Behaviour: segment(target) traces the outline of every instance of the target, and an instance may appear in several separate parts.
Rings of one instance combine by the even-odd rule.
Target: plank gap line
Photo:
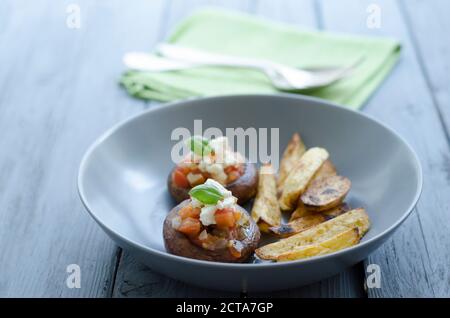
[[[428,90],[431,96],[432,102],[435,109],[436,109],[440,124],[443,129],[446,140],[448,145],[450,146],[450,138],[449,131],[450,127],[446,126],[441,109],[440,110],[439,104],[433,91],[430,76],[425,66],[424,59],[418,44],[418,41],[413,31],[410,17],[406,10],[405,10],[403,1],[397,1],[400,13],[403,17],[406,27],[408,36],[410,37],[412,46],[415,51],[421,73],[425,81]]]

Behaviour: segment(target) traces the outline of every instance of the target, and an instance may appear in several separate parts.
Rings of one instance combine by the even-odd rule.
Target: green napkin
[[[365,59],[352,76],[330,86],[312,91],[308,95],[323,98],[355,109],[361,107],[370,95],[388,74],[399,58],[400,46],[398,42],[390,39],[351,36],[301,29],[234,12],[212,9],[205,9],[195,13],[179,24],[169,38],[168,42],[218,53],[246,57],[253,57],[267,59],[297,67],[315,67],[335,65],[348,65],[364,55]],[[139,98],[163,101],[170,101],[197,96],[258,93],[278,93],[263,74],[254,70],[219,67],[203,67],[200,68],[162,73],[156,73],[129,71],[122,75],[121,83],[131,95]]]

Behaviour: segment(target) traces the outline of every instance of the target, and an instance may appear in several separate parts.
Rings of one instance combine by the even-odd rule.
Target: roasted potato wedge
[[[316,212],[327,210],[337,206],[342,202],[349,191],[351,186],[351,182],[348,178],[341,176],[330,176],[314,180],[308,187],[306,191],[301,196],[301,200],[307,210],[314,211],[318,211]]]
[[[356,245],[360,241],[360,237],[359,233],[358,228],[353,228],[344,231],[328,239],[318,243],[304,246],[297,247],[290,251],[284,253],[277,256],[276,260],[281,262],[282,261],[290,261],[294,260],[307,258],[315,256],[323,255],[332,253],[351,246]]]
[[[337,175],[337,171],[335,167],[331,161],[330,160],[326,160],[317,172],[313,178],[313,180],[317,180],[326,177],[333,176]]]
[[[317,172],[311,181],[311,183],[315,181],[316,180],[327,177],[336,175],[337,174],[335,166],[334,166],[330,160],[326,160],[321,167]],[[290,221],[292,221],[300,217],[312,214],[312,211],[309,211],[305,206],[301,200],[299,200],[297,204],[297,206],[293,213],[291,214]]]
[[[307,186],[317,172],[329,156],[328,152],[322,148],[311,148],[301,157],[297,165],[293,169],[286,179],[280,199],[280,207],[284,210],[293,210],[301,194],[305,191]]]
[[[319,212],[312,211],[307,209],[301,200],[300,199],[296,209],[290,216],[289,222],[291,222],[301,217],[316,214]],[[319,213],[325,214],[328,218],[335,217],[352,209],[350,207],[347,203],[344,202],[330,209],[323,211]]]
[[[298,133],[294,133],[286,148],[284,152],[280,163],[279,174],[277,181],[277,186],[278,192],[282,192],[282,189],[285,181],[289,174],[297,164],[302,156],[305,152],[306,148],[299,134]]]
[[[279,226],[269,228],[270,232],[278,236],[283,237],[288,237],[298,233],[306,230],[314,226],[324,222],[327,220],[326,216],[319,213],[308,215],[296,219],[293,221],[286,224],[283,224]]]
[[[292,213],[290,217],[290,222],[296,219],[301,217],[310,215],[315,213],[308,211],[301,200],[299,200],[296,208]]]
[[[281,255],[301,246],[316,244],[328,240],[336,235],[353,228],[357,228],[360,236],[361,237],[367,232],[370,226],[370,222],[367,214],[363,208],[358,208],[345,213],[330,220],[317,225],[304,231],[287,238],[281,240],[258,248],[255,252],[258,257],[262,259],[275,260]]]
[[[267,232],[270,226],[279,226],[281,223],[281,212],[279,206],[277,197],[276,180],[274,171],[271,165],[265,165],[260,168],[257,194],[256,196],[251,213],[252,218],[258,225],[261,231]]]
[[[283,224],[277,227],[273,227],[269,228],[271,233],[277,236],[284,237],[288,237],[296,234],[306,230],[314,226],[329,220],[340,215],[341,214],[346,212],[350,209],[347,204],[341,204],[339,206],[329,210],[321,212],[311,212],[307,211],[306,214],[293,220],[286,224]]]
[[[351,210],[350,206],[346,203],[343,203],[331,209],[323,211],[320,213],[324,215],[329,219],[336,217],[342,214]]]
[[[316,180],[326,177],[333,176],[337,174],[335,166],[334,166],[330,160],[326,160],[321,167],[316,173],[311,181],[311,183],[315,181]],[[291,213],[290,221],[292,221],[300,217],[312,214],[312,211],[309,211],[305,206],[301,200],[299,200],[297,204],[296,208],[292,214]]]

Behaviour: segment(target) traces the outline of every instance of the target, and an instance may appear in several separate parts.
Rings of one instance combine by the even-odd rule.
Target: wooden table
[[[38,1],[11,0],[0,2],[0,243],[0,297],[153,297],[240,296],[236,294],[200,289],[178,282],[158,274],[140,264],[114,244],[86,213],[77,195],[76,182],[78,165],[85,150],[98,135],[115,123],[155,105],[130,98],[116,83],[123,68],[120,57],[129,50],[151,50],[156,43],[162,41],[176,23],[200,6],[211,4],[251,13],[275,20],[318,29],[374,36],[391,36],[401,41],[403,46],[401,61],[363,109],[399,132],[416,150],[422,162],[425,182],[421,200],[412,214],[391,239],[362,263],[334,277],[306,287],[271,293],[270,296],[315,297],[450,297],[450,138],[450,42],[447,37],[450,30],[450,1],[442,0],[380,0],[376,1],[332,0],[247,0],[200,1],[195,0],[83,1]],[[366,266],[373,263],[381,266],[381,289],[365,289]],[[81,288],[67,288],[68,264],[79,264],[81,271]],[[376,3],[381,10],[381,28],[367,28],[368,5]],[[70,21],[71,3],[77,4],[81,15],[81,28],[74,28]]]

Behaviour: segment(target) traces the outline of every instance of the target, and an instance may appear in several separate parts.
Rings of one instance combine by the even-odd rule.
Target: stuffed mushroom
[[[169,191],[175,200],[179,203],[189,198],[189,192],[191,188],[203,183],[208,179],[212,179],[218,182],[230,191],[238,199],[238,203],[242,204],[255,196],[257,189],[257,171],[255,165],[247,162],[243,156],[236,152],[233,152],[228,143],[228,139],[224,137],[208,140],[195,136],[189,140],[190,152],[170,173],[168,177],[168,187]]]
[[[221,262],[244,262],[249,258],[257,247],[260,237],[260,233],[256,224],[244,209],[237,204],[237,198],[232,195],[231,191],[227,190],[219,183],[209,178],[204,184],[194,187],[190,192],[190,198],[182,202],[169,213],[164,222],[163,231],[165,246],[169,253],[181,256],[203,260]]]

